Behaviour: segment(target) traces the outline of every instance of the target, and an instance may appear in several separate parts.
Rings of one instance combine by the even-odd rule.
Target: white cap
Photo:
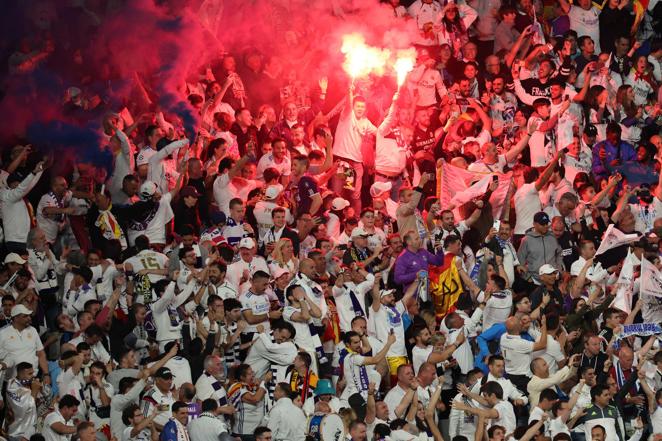
[[[370,191],[370,195],[374,198],[378,197],[387,192],[390,192],[392,188],[392,183],[390,182],[376,182],[371,186]]]
[[[549,264],[543,264],[539,269],[539,275],[549,275],[559,271],[551,265]]]
[[[26,260],[16,253],[10,253],[5,257],[4,262],[5,264],[9,263],[24,264],[26,263]]]
[[[391,289],[387,290],[381,290],[380,293],[380,298],[382,298],[384,297],[395,293],[395,289]]]
[[[31,315],[32,311],[22,304],[18,304],[13,307],[11,311],[11,316],[12,318],[18,315],[24,314],[25,315]]]
[[[366,237],[370,235],[361,227],[357,227],[352,230],[351,236],[350,238],[352,239],[359,236],[363,236]]]
[[[277,185],[272,185],[267,187],[265,191],[265,197],[270,200],[272,200],[276,199],[283,190],[283,186],[279,184],[275,184]]]
[[[272,277],[274,280],[277,279],[286,274],[290,274],[289,268],[285,267],[281,267],[279,266],[274,269],[272,273]]]
[[[337,197],[332,200],[332,204],[331,205],[333,210],[335,211],[339,211],[344,209],[350,205],[349,201],[340,197]]]
[[[147,199],[151,197],[156,193],[157,187],[155,183],[151,181],[146,181],[141,185],[139,194],[141,199]]]
[[[238,248],[244,248],[251,249],[255,247],[255,242],[252,238],[248,237],[245,237],[240,240]]]

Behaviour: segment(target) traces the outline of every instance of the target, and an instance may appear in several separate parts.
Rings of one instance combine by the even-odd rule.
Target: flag
[[[443,265],[439,266],[429,266],[429,293],[432,298],[437,318],[439,320],[455,310],[455,306],[460,295],[463,291],[461,280],[455,261],[456,256],[451,254],[445,254]]]
[[[650,295],[656,297],[662,297],[662,273],[650,262],[646,259],[642,257],[641,262],[640,293],[646,295]]]
[[[625,162],[623,165],[612,168],[614,172],[619,172],[623,177],[627,179],[628,184],[632,187],[636,187],[643,183],[650,184],[655,184],[659,181],[659,176],[652,167],[647,166],[635,161]]]
[[[610,306],[623,311],[629,314],[631,312],[634,278],[634,266],[639,265],[640,261],[630,249],[625,259],[617,283],[616,281],[617,290],[615,298]]]
[[[626,234],[615,228],[613,224],[610,224],[607,229],[597,250],[595,256],[601,255],[607,251],[620,246],[634,242],[638,240],[639,236],[638,233]]]
[[[633,8],[635,12],[636,16],[636,20],[640,20],[642,15],[647,11],[649,4],[649,0],[634,0],[633,4]]]
[[[474,172],[450,165],[444,161],[438,169],[438,177],[437,181],[438,185],[437,193],[442,207],[454,206],[456,218],[462,218],[457,209],[462,205],[477,197],[482,196],[487,190],[489,184],[495,175],[498,177],[498,187],[492,194],[490,198],[494,218],[500,218],[505,198],[509,189],[512,173],[502,174],[493,174],[478,172]]]
[[[531,45],[544,45],[546,41],[545,39],[544,32],[541,25],[539,21],[538,23],[535,7],[533,8],[534,14],[534,20],[532,25],[532,30],[533,34],[531,36],[532,41]]]

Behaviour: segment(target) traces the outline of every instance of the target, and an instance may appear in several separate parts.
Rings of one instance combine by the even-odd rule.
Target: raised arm
[[[558,164],[558,159],[563,155],[562,151],[557,151],[554,158],[550,162],[546,167],[544,171],[538,178],[535,183],[535,188],[538,192],[545,186],[551,177]]]
[[[527,130],[524,136],[523,135],[516,145],[507,152],[505,154],[506,162],[511,163],[515,161],[520,153],[526,148],[531,137],[533,133],[529,127],[527,127]]]
[[[541,320],[541,335],[539,339],[534,343],[532,351],[534,352],[540,350],[545,349],[547,345],[547,331],[546,316],[543,315],[540,320]]]

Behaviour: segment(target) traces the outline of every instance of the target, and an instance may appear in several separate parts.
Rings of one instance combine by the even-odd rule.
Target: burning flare
[[[397,76],[397,81],[398,87],[402,86],[406,78],[408,73],[414,68],[416,57],[416,53],[415,49],[409,49],[405,50],[398,51],[398,55],[393,67],[396,72]]]
[[[345,55],[345,61],[342,66],[346,72],[353,80],[359,77],[363,77],[373,73],[378,75],[382,75],[390,55],[390,51],[386,49],[381,49],[366,45],[364,37],[362,35],[354,33],[343,36],[343,43],[340,51]]]

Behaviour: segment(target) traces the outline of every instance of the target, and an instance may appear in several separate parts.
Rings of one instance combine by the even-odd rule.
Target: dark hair
[[[264,271],[260,270],[257,270],[252,276],[252,280],[259,279],[265,279],[263,278],[269,279],[270,277],[270,275]]]
[[[256,438],[266,433],[272,432],[271,429],[265,426],[258,426],[254,431],[254,433],[253,433]]]
[[[149,239],[146,235],[141,235],[135,238],[135,247],[137,251],[142,251],[148,249],[149,249],[150,245]]]
[[[459,236],[454,234],[450,234],[444,239],[443,243],[443,247],[446,248],[451,244],[461,241],[460,237]]]
[[[135,411],[138,410],[140,411],[140,407],[136,404],[132,403],[122,411],[122,421],[126,427],[130,425],[130,419],[134,417]]]
[[[503,400],[503,389],[501,385],[497,382],[493,381],[490,381],[481,386],[480,392],[489,395],[495,395],[499,400]]]
[[[218,402],[214,399],[205,399],[201,404],[201,411],[204,412],[211,412],[217,409],[218,407]]]
[[[294,339],[296,335],[296,330],[292,324],[291,323],[284,320],[278,320],[272,324],[272,327],[275,331],[276,329],[281,330],[286,330],[290,333],[291,339]]]
[[[226,312],[235,309],[239,308],[240,310],[242,307],[242,305],[240,301],[234,298],[228,298],[223,300],[224,305],[224,309]]]
[[[78,406],[80,405],[80,401],[73,396],[69,394],[65,394],[60,400],[58,404],[58,409],[62,409],[66,407],[73,407]]]
[[[559,397],[556,391],[552,389],[546,389],[542,391],[541,391],[539,399],[539,401],[545,400],[550,401],[555,401],[559,399]]]
[[[505,428],[502,426],[498,425],[494,425],[490,427],[487,432],[488,432],[488,437],[491,438],[494,436],[494,432],[497,430],[501,430],[505,432]]]
[[[504,290],[506,287],[506,280],[501,276],[497,274],[493,274],[490,278],[496,284],[499,289],[500,290]]]
[[[85,336],[90,337],[94,336],[96,337],[103,338],[105,335],[104,331],[95,323],[93,323],[87,327],[85,331]]]
[[[28,369],[33,368],[32,364],[27,362],[19,362],[16,366],[17,375],[24,371]]]
[[[590,391],[591,399],[593,402],[597,396],[601,395],[604,391],[610,389],[608,388],[610,387],[605,384],[596,384],[596,385],[592,387]]]
[[[488,359],[488,365],[492,365],[498,361],[504,361],[504,360],[503,356],[499,355],[491,355]]]
[[[79,352],[84,351],[91,350],[91,348],[89,344],[87,342],[83,341],[76,345],[76,349],[77,353],[81,353]],[[72,352],[74,351],[69,351]]]
[[[282,207],[278,206],[273,209],[271,214],[272,218],[273,218],[275,214],[280,213],[285,214],[286,216],[286,211],[284,207]]]
[[[281,174],[277,169],[273,167],[268,167],[270,168],[265,169],[263,173],[263,177],[265,182],[269,182],[280,177],[282,175]]]
[[[229,204],[229,208],[232,209],[236,207],[236,206],[240,206],[243,205],[243,200],[239,198],[234,198],[230,200]]]
[[[125,377],[120,380],[119,385],[119,390],[122,394],[129,390],[138,380],[136,378],[132,377]]]
[[[308,369],[311,366],[312,362],[312,358],[309,353],[305,352],[298,352],[297,355],[304,363]]]
[[[188,404],[182,401],[176,401],[172,404],[171,409],[173,413],[178,411],[183,408],[188,408]]]
[[[351,340],[351,338],[356,337],[360,337],[358,333],[354,331],[349,331],[345,333],[343,337],[343,341],[345,344],[346,345],[350,344]]]
[[[184,258],[186,254],[194,250],[192,246],[182,246],[179,251],[178,254],[178,256],[180,260]]]

